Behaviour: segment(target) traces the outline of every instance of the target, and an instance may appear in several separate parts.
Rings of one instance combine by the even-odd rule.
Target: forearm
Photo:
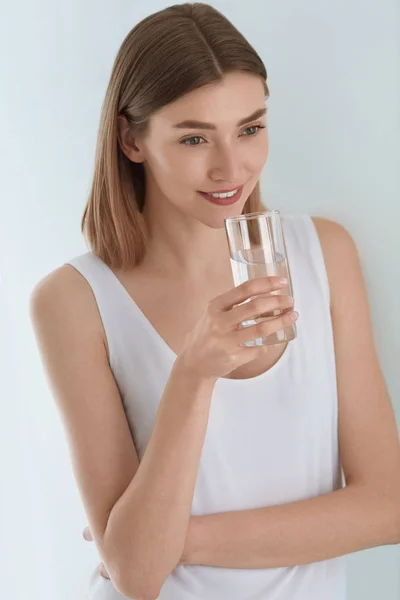
[[[349,486],[321,496],[283,505],[248,510],[214,514],[192,518],[182,562],[188,564],[197,564],[233,568],[270,568],[300,565],[329,559],[368,548],[388,544],[396,544],[400,542],[398,507],[392,497],[386,497],[378,491],[373,493],[361,487]]]
[[[116,562],[125,594],[129,596],[155,593],[179,561],[185,542],[200,458],[207,426],[211,398],[214,384],[191,377],[175,363],[160,403],[153,430],[140,465],[128,488],[112,509],[105,537],[117,555]]]

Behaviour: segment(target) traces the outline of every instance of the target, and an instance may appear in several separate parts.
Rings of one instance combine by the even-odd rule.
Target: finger
[[[100,572],[101,576],[107,579],[111,579],[110,578],[106,569],[102,562],[100,568]]]
[[[264,338],[273,333],[281,329],[283,329],[291,325],[296,321],[298,314],[293,311],[284,313],[277,317],[272,318],[267,321],[263,321],[259,323],[240,329],[234,333],[236,341],[240,344],[259,338],[259,337]],[[296,315],[296,319],[292,319],[292,315]]]
[[[86,541],[93,541],[93,537],[91,533],[91,531],[89,527],[85,527],[84,531],[83,532],[83,536]]]
[[[249,280],[212,299],[210,303],[210,306],[215,309],[224,311],[229,310],[235,305],[240,304],[252,296],[273,291],[287,286],[288,284],[287,279],[285,282],[281,282],[281,278],[274,276],[269,277],[262,277]]]
[[[234,307],[231,311],[227,311],[223,316],[225,317],[228,328],[233,328],[238,326],[243,321],[263,317],[272,317],[279,316],[282,311],[287,312],[290,310],[294,302],[293,298],[287,295],[273,294],[267,297],[263,296],[258,296],[250,301]],[[275,311],[279,311],[278,315]]]

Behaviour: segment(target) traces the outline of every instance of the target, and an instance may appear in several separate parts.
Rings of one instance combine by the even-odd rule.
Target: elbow
[[[150,587],[150,585],[146,586],[139,585],[139,581],[133,582],[124,578],[119,578],[116,582],[115,586],[118,592],[127,598],[134,600],[157,600],[160,593],[160,588],[156,593],[154,590],[154,586]]]
[[[103,561],[114,587],[120,594],[128,599],[137,600],[157,600],[161,588],[155,589],[157,578],[148,576],[148,572],[152,569],[145,569],[143,562],[136,561],[132,552],[129,557],[126,549],[126,545],[121,545],[121,536],[116,529],[111,527],[108,522],[108,526],[104,532],[101,547],[101,553]]]
[[[116,559],[115,553],[111,559],[108,553],[109,560],[102,560],[105,566],[111,581],[114,587],[124,598],[135,600],[155,600],[159,597],[161,586],[156,589],[155,583],[157,582],[155,577],[151,578],[144,576],[143,569],[143,565],[135,565],[135,561],[131,561],[129,565],[126,564],[126,560],[122,560]]]
[[[157,600],[161,592],[162,584],[158,585],[158,577],[146,575],[143,570],[143,564],[139,566],[135,566],[135,561],[132,561],[128,566],[124,560],[124,565],[119,564],[114,570],[114,577],[111,578],[115,587],[120,594],[128,599],[137,600]]]
[[[380,482],[374,485],[372,489],[370,487],[370,495],[374,508],[374,513],[376,517],[376,530],[379,535],[376,545],[395,545],[400,544],[400,480],[396,479],[393,483],[393,477],[389,484]]]
[[[117,591],[123,596],[129,599],[136,600],[155,600],[159,597],[161,586],[156,589],[155,582],[156,584],[155,578],[151,581],[144,577],[140,568],[135,568],[134,563],[131,564],[129,569],[126,568],[126,565],[122,568],[114,563],[112,567],[107,564],[106,567],[112,583]]]
[[[131,539],[127,539],[115,528],[109,527],[104,536],[103,541],[104,557],[109,559],[105,564],[114,586],[121,595],[131,600],[157,600],[161,592],[162,587],[166,578],[172,571],[170,562],[161,570],[162,561],[157,549],[153,549],[147,559],[143,548],[139,545],[133,548]]]

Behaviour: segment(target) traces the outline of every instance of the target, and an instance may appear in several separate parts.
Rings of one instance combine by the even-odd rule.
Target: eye
[[[244,132],[247,131],[256,130],[252,132],[254,133],[246,134],[245,133],[245,137],[253,137],[257,135],[261,129],[265,129],[267,127],[258,124],[249,127],[243,130]],[[191,142],[193,140],[203,140],[205,139],[200,136],[191,136],[193,137],[186,138],[180,142],[181,144],[189,146],[198,146],[203,144],[197,143],[188,143],[186,142]]]
[[[248,131],[253,130],[255,129],[256,131],[249,136],[253,136],[260,132],[258,131],[261,129],[263,129],[267,126],[256,125],[254,125],[242,131]]]
[[[185,142],[189,142],[193,140],[205,139],[199,136],[192,136],[194,137],[187,138],[181,141],[181,144],[188,145],[201,145],[199,144],[193,144],[187,143]]]

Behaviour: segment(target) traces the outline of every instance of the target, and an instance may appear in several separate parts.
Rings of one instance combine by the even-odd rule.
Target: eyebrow
[[[214,124],[200,121],[192,120],[186,120],[179,123],[173,125],[174,128],[184,128],[203,129],[207,129],[214,130],[218,128]],[[264,108],[256,110],[254,113],[247,117],[240,120],[237,124],[238,127],[245,124],[249,122],[257,119],[266,114],[267,110],[265,106]]]

